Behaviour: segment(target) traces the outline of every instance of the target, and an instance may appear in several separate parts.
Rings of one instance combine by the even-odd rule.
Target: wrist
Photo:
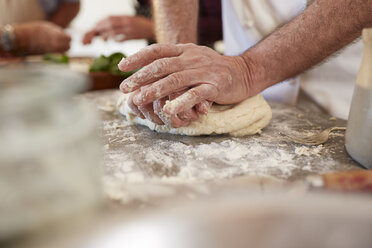
[[[150,40],[155,41],[156,37],[155,36],[155,28],[153,23],[151,19],[147,19],[149,20],[145,20],[147,21],[146,36],[147,36],[146,39]]]
[[[244,77],[244,81],[246,85],[247,89],[249,89],[249,93],[248,97],[256,95],[262,91],[267,87],[267,82],[268,82],[265,68],[261,62],[252,52],[248,51],[247,52],[239,56],[237,56],[238,58],[241,62],[242,69]]]
[[[15,48],[16,46],[17,51],[23,51],[23,52],[27,51],[27,30],[26,30],[20,26],[19,25],[15,25],[14,28],[15,44]]]
[[[12,25],[6,24],[2,29],[0,35],[0,43],[2,50],[3,50],[7,52],[13,52],[15,48],[15,40],[14,29]]]

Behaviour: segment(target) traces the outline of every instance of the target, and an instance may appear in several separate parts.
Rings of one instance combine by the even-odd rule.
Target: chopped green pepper
[[[68,64],[69,60],[69,57],[65,54],[56,54],[46,53],[48,54],[44,54],[42,58],[44,60],[42,61],[48,62],[64,64]]]
[[[132,75],[135,71],[125,72],[120,71],[118,67],[119,62],[124,58],[126,57],[125,54],[118,52],[119,53],[114,53],[107,57],[103,55],[98,58],[96,58],[91,66],[90,71],[91,72],[109,72],[113,75],[122,76],[122,77],[126,78]]]

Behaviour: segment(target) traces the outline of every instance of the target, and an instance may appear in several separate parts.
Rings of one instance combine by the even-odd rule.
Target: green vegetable
[[[45,62],[57,63],[64,64],[68,64],[69,60],[69,57],[65,54],[54,54],[46,53],[48,54],[44,54],[42,58]]]
[[[114,53],[112,54],[108,57],[111,62],[114,63],[118,64],[123,58],[127,58],[126,57],[123,53]]]
[[[98,58],[95,59],[92,64],[90,68],[90,71],[93,72],[104,72],[109,70],[110,66],[110,62],[108,58],[102,55]]]
[[[118,65],[121,60],[126,57],[123,53],[114,53],[107,57],[103,55],[102,55],[94,60],[90,68],[90,72],[108,72],[112,74],[113,75],[121,76],[125,78],[126,78],[132,75],[135,71],[127,72],[123,72],[119,70]]]

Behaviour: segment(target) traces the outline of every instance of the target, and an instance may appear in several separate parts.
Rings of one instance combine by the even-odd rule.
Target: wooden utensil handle
[[[322,175],[325,190],[326,189],[340,191],[348,192],[352,191],[363,192],[368,192],[372,193],[372,171],[364,170],[359,170],[357,171],[352,171],[342,172],[327,174]]]

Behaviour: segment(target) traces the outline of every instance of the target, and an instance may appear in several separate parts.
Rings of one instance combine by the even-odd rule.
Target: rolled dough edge
[[[235,105],[234,108],[218,113],[209,113],[208,116],[204,115],[200,116],[199,120],[190,124],[188,127],[174,128],[164,125],[158,125],[146,119],[142,119],[138,117],[131,111],[126,102],[127,98],[127,94],[120,97],[118,101],[118,108],[120,113],[126,117],[127,121],[145,126],[154,131],[162,133],[168,133],[180,135],[195,136],[208,135],[229,134],[232,136],[243,136],[256,134],[261,132],[261,130],[269,124],[272,117],[272,112],[270,107],[260,94]],[[247,107],[251,111],[245,112]],[[238,113],[246,113],[244,114],[236,114]]]

